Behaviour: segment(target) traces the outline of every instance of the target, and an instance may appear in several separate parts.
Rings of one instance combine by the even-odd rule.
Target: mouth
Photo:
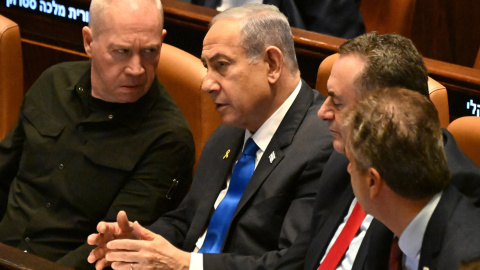
[[[335,138],[342,138],[341,133],[338,131],[330,129],[330,131],[331,135]]]
[[[215,107],[217,111],[222,110],[225,106],[226,108],[226,104],[223,104],[217,103],[216,102]]]
[[[138,85],[122,85],[121,88],[130,89],[138,88],[140,86]]]
[[[136,85],[121,85],[120,88],[123,91],[127,93],[134,93],[140,91],[142,89],[142,85],[138,84],[134,84]]]

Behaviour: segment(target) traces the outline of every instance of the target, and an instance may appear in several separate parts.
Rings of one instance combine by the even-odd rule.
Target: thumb
[[[151,241],[155,239],[155,236],[156,234],[149,230],[143,227],[136,221],[133,224],[133,233],[138,236],[141,240],[146,240]]]

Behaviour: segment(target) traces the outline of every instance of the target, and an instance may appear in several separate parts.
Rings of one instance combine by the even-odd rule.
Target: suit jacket
[[[350,39],[365,33],[365,28],[362,16],[359,9],[360,0],[269,0],[264,0],[263,4],[271,4],[277,6],[287,17],[291,26],[334,36]],[[206,7],[215,8],[221,4],[221,0],[192,0],[192,4],[202,5]]]
[[[288,248],[296,238],[300,231],[308,227],[310,216],[320,177],[326,161],[332,152],[332,140],[327,125],[315,115],[325,99],[316,91],[312,89],[303,81],[301,90],[279,126],[257,166],[235,212],[220,254],[204,254],[204,269],[264,269],[271,266]],[[177,209],[162,216],[151,228],[155,232],[160,234],[176,246],[186,251],[193,251],[197,241],[206,229],[213,211],[214,202],[225,185],[236,158],[242,148],[245,130],[233,127],[220,126],[209,139],[203,150],[190,191]],[[276,158],[270,162],[269,157],[274,151]],[[223,158],[229,150],[229,158]]]
[[[325,166],[327,168],[322,175],[315,203],[310,230],[303,232],[289,250],[277,264],[276,269],[317,269],[329,243],[338,227],[342,222],[354,197],[353,191],[350,182],[350,177],[347,171],[348,160],[344,155],[334,152]],[[444,143],[452,184],[458,188],[462,193],[471,197],[478,204],[480,200],[480,169],[458,148],[453,137],[447,130],[443,130]],[[352,269],[388,269],[388,258],[390,251],[390,247],[393,236],[392,232],[377,220],[374,218],[363,240],[354,262]]]
[[[455,186],[450,185],[444,192],[428,223],[423,239],[420,254],[420,260],[418,270],[427,269],[445,270],[458,269],[461,262],[467,262],[480,257],[480,232],[479,228],[480,220],[480,208],[476,207],[472,199],[459,192]],[[372,235],[368,248],[369,252],[369,257],[366,261],[370,264],[370,268],[366,265],[364,269],[388,269],[389,249],[393,235],[386,227],[379,227],[382,231],[378,234]],[[373,258],[378,261],[374,262]]]

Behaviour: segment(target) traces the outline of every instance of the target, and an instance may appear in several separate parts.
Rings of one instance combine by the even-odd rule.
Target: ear
[[[379,195],[381,190],[384,183],[384,181],[378,171],[374,168],[369,168],[367,173],[368,175],[368,185],[370,198],[373,199]]]
[[[271,46],[266,49],[266,60],[268,64],[268,80],[270,84],[275,84],[280,76],[283,66],[283,56],[282,52],[278,48],[274,46]]]
[[[161,40],[163,44],[163,42],[165,37],[167,33],[168,32],[164,29],[163,28],[162,33]]]
[[[91,28],[87,27],[89,26],[84,26],[82,29],[83,41],[86,54],[91,58],[91,44],[93,40],[93,36]]]
[[[161,39],[160,48],[160,53],[161,51],[161,50],[164,40],[165,37],[167,32],[166,31],[164,28],[162,31]]]

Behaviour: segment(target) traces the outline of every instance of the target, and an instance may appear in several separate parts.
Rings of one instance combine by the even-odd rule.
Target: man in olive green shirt
[[[64,63],[48,69],[29,90],[22,105],[18,125],[0,144],[0,204],[6,205],[6,209],[0,212],[0,241],[20,249],[63,264],[80,269],[94,267],[86,262],[86,258],[93,247],[86,244],[86,237],[95,231],[96,224],[102,220],[114,221],[118,210],[125,210],[135,219],[148,224],[154,221],[164,212],[174,209],[186,193],[191,182],[194,153],[193,140],[186,121],[177,106],[155,77],[155,73],[164,36],[162,7],[159,1],[139,0],[92,0],[90,12],[90,26],[83,29],[85,49],[92,61]]]

